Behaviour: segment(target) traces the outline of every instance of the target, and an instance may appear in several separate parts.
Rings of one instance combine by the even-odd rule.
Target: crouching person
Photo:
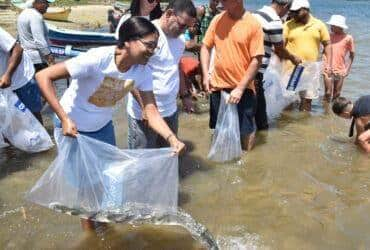
[[[348,119],[352,119],[352,122],[349,135],[351,137],[353,136],[354,128],[356,126],[356,143],[358,143],[360,147],[366,151],[368,147],[367,143],[366,145],[366,136],[361,137],[361,136],[368,128],[370,121],[370,95],[360,97],[356,102],[353,103],[349,100],[343,97],[339,97],[334,100],[332,107],[333,112],[337,115],[343,118]],[[360,140],[360,137],[364,139]]]
[[[63,135],[75,137],[79,133],[115,146],[115,135],[112,120],[114,106],[123,96],[125,90],[121,83],[128,80],[133,80],[143,102],[145,112],[147,116],[149,125],[163,138],[167,138],[175,153],[184,152],[185,146],[170,129],[157,110],[152,89],[152,74],[146,64],[157,46],[159,33],[153,24],[144,18],[134,17],[129,19],[120,27],[118,45],[96,48],[67,61],[52,66],[40,72],[36,75],[41,91],[46,100],[57,115],[55,126],[62,128]],[[59,102],[52,84],[53,81],[68,77],[72,78],[71,84]],[[94,223],[89,220],[82,220],[83,229],[95,229]]]

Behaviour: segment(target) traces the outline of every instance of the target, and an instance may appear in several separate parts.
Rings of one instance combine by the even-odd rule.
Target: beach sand
[[[61,22],[45,20],[49,23],[54,25],[58,27],[65,28],[81,30],[97,30],[103,27],[108,25],[107,20],[107,13],[108,9],[113,8],[109,5],[83,5],[79,6],[73,6],[71,13],[69,17],[69,22]],[[14,36],[16,35],[16,20],[18,16],[18,12],[11,9],[6,9],[0,11],[0,26],[9,32]]]

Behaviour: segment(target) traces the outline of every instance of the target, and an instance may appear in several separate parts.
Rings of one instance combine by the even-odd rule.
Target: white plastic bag
[[[218,113],[216,126],[212,140],[212,143],[210,151],[208,155],[209,159],[216,162],[224,162],[229,161],[240,158],[242,153],[240,137],[239,120],[237,108],[237,104],[228,104],[227,101],[230,95],[223,91],[222,90],[221,95],[220,105]]]
[[[298,95],[294,92],[286,90],[286,86],[288,82],[290,76],[290,72],[283,73],[283,65],[279,58],[275,54],[271,59],[269,65],[264,74],[264,91],[266,102],[266,110],[268,118],[270,121],[276,118],[280,115],[284,108],[298,99]]]
[[[320,62],[305,62],[304,64],[303,62],[304,69],[301,77],[296,89],[296,92],[303,91],[308,91],[313,93],[314,95],[314,99],[318,98],[319,96],[320,82],[322,71],[322,63]]]
[[[53,144],[49,135],[45,129],[33,115],[18,98],[10,89],[0,90],[0,124],[2,124],[0,128],[1,132],[5,138],[7,138],[12,145],[24,151],[33,153],[47,150],[51,148]]]
[[[102,212],[111,211],[122,208],[127,204],[133,203],[149,205],[156,208],[166,210],[176,210],[178,194],[178,157],[172,153],[171,148],[152,149],[122,150],[110,145],[93,139],[83,135],[79,135],[75,138],[67,137],[62,135],[60,129],[56,129],[54,134],[58,147],[58,156],[31,190],[26,194],[26,199],[37,204],[64,212],[73,211],[77,214],[87,216]]]

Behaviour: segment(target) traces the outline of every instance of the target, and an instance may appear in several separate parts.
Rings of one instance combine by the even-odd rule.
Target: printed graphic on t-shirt
[[[89,99],[88,98],[89,103],[93,104],[99,107],[112,107],[120,100],[129,92],[133,89],[134,85],[134,80],[129,79],[127,80],[123,80],[115,79],[110,77],[106,77],[103,82],[100,86]]]

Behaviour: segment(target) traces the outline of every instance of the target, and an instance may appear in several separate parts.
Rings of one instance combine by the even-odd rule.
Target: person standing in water
[[[322,21],[314,17],[310,12],[310,4],[308,0],[293,0],[289,14],[292,19],[285,23],[283,32],[286,47],[289,52],[299,57],[304,62],[315,62],[319,60],[321,51],[320,45],[323,45],[325,57],[331,61],[330,36],[326,26]],[[314,89],[312,90],[304,90],[299,92],[301,100],[300,107],[299,106],[300,111],[311,111],[312,100],[318,98],[318,89]]]
[[[274,52],[280,59],[286,59],[291,61],[295,66],[302,62],[300,58],[290,53],[284,46],[283,31],[283,24],[282,19],[288,12],[292,2],[292,0],[272,0],[271,5],[269,6],[265,6],[257,11],[254,12],[254,15],[263,27],[264,35],[264,42],[265,54],[263,58],[261,66],[256,76],[256,81],[255,81],[257,97],[257,108],[255,117],[257,129],[260,130],[264,130],[268,129],[268,121],[266,109],[266,102],[263,85],[264,74],[269,64],[271,56]]]
[[[255,115],[257,102],[255,93],[254,78],[260,67],[264,53],[263,31],[261,26],[256,18],[249,12],[245,10],[243,0],[220,0],[225,10],[225,11],[213,18],[204,38],[201,50],[201,60],[204,90],[211,93],[210,98],[210,129],[215,128],[221,99],[221,91],[231,92],[228,102],[237,105],[239,120],[239,124],[242,146],[243,150],[251,150],[255,142],[255,133],[256,129],[255,120]],[[210,60],[212,48],[215,50],[214,63],[214,69],[209,77]]]
[[[333,112],[337,115],[343,118],[348,119],[352,119],[352,122],[349,135],[351,137],[353,136],[354,128],[355,126],[357,134],[356,137],[356,141],[360,146],[361,148],[365,149],[366,144],[360,143],[359,139],[362,134],[368,128],[370,121],[370,95],[366,95],[361,97],[354,103],[347,99],[343,97],[339,97],[334,100],[332,107]]]
[[[185,49],[185,43],[183,35],[185,29],[193,26],[196,20],[196,10],[194,5],[191,0],[170,0],[166,9],[160,19],[154,20],[153,23],[159,31],[158,46],[154,54],[149,60],[148,65],[151,69],[153,73],[153,90],[159,112],[168,125],[176,135],[178,128],[178,119],[177,96],[179,95],[182,100],[183,106],[186,111],[192,111],[192,101],[191,96],[187,89],[183,76],[179,70],[179,63]],[[134,90],[129,95],[127,107],[128,119],[128,144],[130,149],[143,148],[155,148],[168,146],[168,138],[163,139],[158,137],[158,133],[147,126],[147,116],[146,112],[143,108],[140,98]]]
[[[345,78],[349,75],[355,55],[355,46],[353,37],[344,31],[348,28],[345,17],[340,15],[332,15],[330,19],[327,23],[331,28],[331,32],[330,36],[331,44],[332,56],[330,61],[324,56],[324,71],[325,97],[325,101],[330,101],[332,97],[334,99],[340,96],[342,88]],[[349,56],[349,60],[346,64],[346,57]]]
[[[132,17],[123,23],[119,31],[119,39],[116,46],[109,46],[91,49],[87,52],[76,57],[49,67],[35,75],[44,97],[58,118],[55,122],[55,126],[61,128],[64,135],[74,137],[79,133],[115,146],[115,134],[112,119],[115,104],[123,97],[124,87],[120,82],[128,80],[133,80],[142,101],[144,110],[147,116],[149,126],[161,136],[166,139],[176,154],[185,151],[185,145],[176,136],[159,114],[152,90],[152,72],[146,65],[157,46],[159,34],[155,26],[149,21],[140,17]],[[52,82],[67,77],[72,77],[71,84],[65,92],[59,103]],[[89,220],[82,220],[83,229],[95,229],[94,223]]]

